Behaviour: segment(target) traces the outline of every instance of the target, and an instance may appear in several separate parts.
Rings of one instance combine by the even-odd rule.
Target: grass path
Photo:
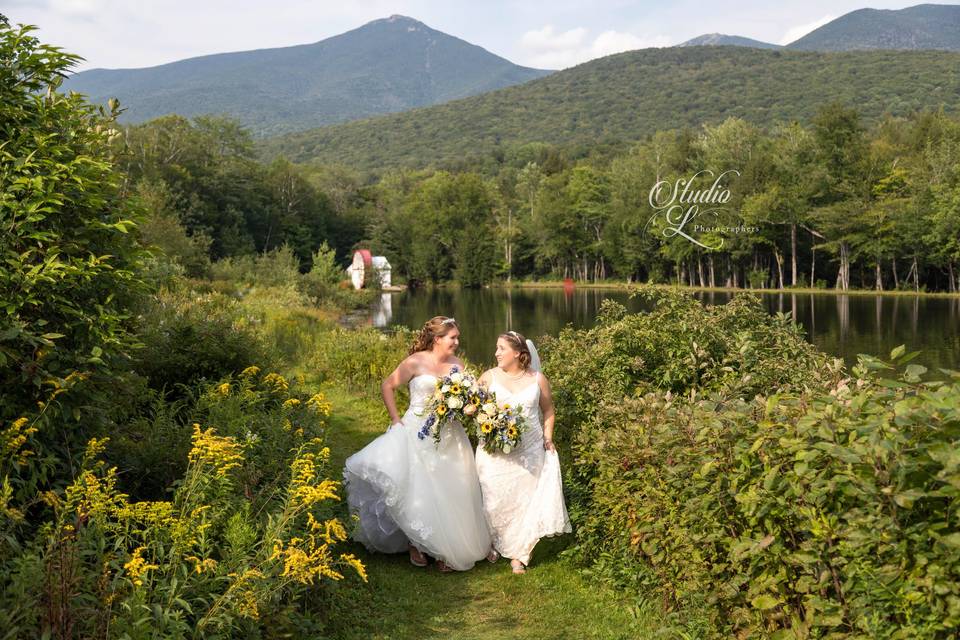
[[[639,618],[612,593],[587,582],[559,553],[570,541],[570,536],[540,542],[527,575],[514,576],[506,560],[492,565],[482,560],[472,571],[442,574],[432,565],[425,569],[412,567],[405,554],[387,555],[369,553],[353,542],[351,550],[368,566],[369,582],[338,585],[344,598],[333,599],[344,609],[330,612],[336,626],[330,635],[347,640],[415,640],[438,638],[461,640],[603,639],[620,640],[675,638],[655,620]],[[333,405],[328,441],[332,454],[330,474],[338,477],[346,458],[383,432],[388,416],[379,401],[333,386],[323,389]]]

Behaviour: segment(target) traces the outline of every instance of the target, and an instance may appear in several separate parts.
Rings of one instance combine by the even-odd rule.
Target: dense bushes
[[[960,384],[920,384],[911,368],[896,381],[881,380],[860,367],[854,380],[843,380],[828,392],[774,395],[749,401],[716,394],[690,399],[651,393],[602,410],[606,428],[578,441],[578,456],[596,469],[590,491],[592,501],[577,533],[584,553],[599,558],[594,571],[641,593],[658,592],[668,603],[702,611],[700,635],[795,638],[822,637],[921,638],[947,637],[960,623],[960,539],[956,521],[960,434]]]
[[[329,454],[321,434],[331,407],[320,394],[310,396],[289,389],[284,378],[250,369],[238,383],[225,382],[211,389],[205,412],[210,422],[190,428],[183,472],[170,501],[135,501],[119,490],[120,470],[101,461],[108,440],[91,440],[79,474],[62,495],[50,494],[44,497],[56,515],[44,528],[39,555],[24,555],[11,571],[12,584],[23,594],[15,606],[4,606],[0,614],[6,637],[37,637],[40,628],[59,638],[283,637],[306,628],[321,631],[324,621],[301,606],[318,595],[312,584],[342,579],[345,567],[365,578],[364,566],[350,554],[336,553],[336,546],[348,538],[343,524],[333,517],[332,503],[338,500],[338,483],[325,478],[325,464]],[[260,473],[266,461],[283,463],[267,481]],[[244,431],[239,437],[219,434],[213,423],[222,425],[224,431]]]
[[[592,421],[601,405],[656,390],[683,393],[691,390],[728,389],[748,397],[782,387],[817,388],[836,378],[833,360],[808,343],[787,315],[769,316],[754,295],[739,295],[727,305],[704,306],[687,294],[644,286],[636,294],[656,303],[651,313],[627,314],[624,306],[612,301],[603,302],[596,327],[588,330],[564,329],[558,338],[546,338],[542,343],[544,363],[554,387],[558,410],[563,416],[566,438],[572,428],[580,430],[605,426]]]
[[[144,346],[136,352],[136,369],[148,378],[152,387],[174,392],[178,386],[189,386],[202,379],[215,380],[230,374],[238,373],[251,364],[270,367],[276,359],[268,354],[267,346],[256,328],[262,323],[262,318],[241,307],[235,300],[218,293],[200,294],[183,289],[162,292],[148,303],[141,317],[138,336]]]
[[[695,637],[852,638],[948,638],[960,622],[960,538],[956,521],[960,434],[960,384],[920,383],[924,369],[910,364],[897,380],[882,380],[875,372],[889,366],[865,357],[849,379],[839,363],[798,344],[799,332],[779,318],[761,319],[750,300],[734,301],[733,306],[699,310],[670,295],[652,313],[627,316],[610,307],[598,327],[589,331],[567,331],[543,351],[558,399],[558,435],[566,426],[575,461],[568,469],[579,556],[591,559],[591,574],[633,592],[642,601],[656,594],[668,608],[682,611],[686,626]],[[908,360],[901,347],[890,356],[901,365]],[[571,359],[574,348],[586,355]]]

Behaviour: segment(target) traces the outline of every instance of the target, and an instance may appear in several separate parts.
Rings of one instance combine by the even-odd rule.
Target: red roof
[[[370,251],[366,249],[360,249],[355,251],[355,255],[357,253],[361,254],[365,268],[372,265],[372,256]]]

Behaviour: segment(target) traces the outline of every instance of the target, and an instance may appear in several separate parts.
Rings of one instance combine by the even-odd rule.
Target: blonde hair
[[[450,317],[442,316],[436,316],[425,322],[408,353],[413,354],[422,351],[428,351],[432,349],[435,338],[445,336],[454,328],[459,329],[455,319]]]
[[[532,356],[525,337],[521,334],[515,331],[509,331],[498,336],[505,340],[511,348],[519,354],[518,358],[521,365],[524,370],[528,369],[532,361]]]

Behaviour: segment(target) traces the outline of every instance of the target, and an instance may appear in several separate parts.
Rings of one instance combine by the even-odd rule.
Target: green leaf
[[[905,345],[901,344],[893,349],[890,353],[890,360],[896,361],[900,356],[904,354],[905,350]]]
[[[762,610],[768,610],[778,606],[779,602],[780,601],[773,596],[768,594],[763,594],[752,599],[751,603],[753,607]]]

